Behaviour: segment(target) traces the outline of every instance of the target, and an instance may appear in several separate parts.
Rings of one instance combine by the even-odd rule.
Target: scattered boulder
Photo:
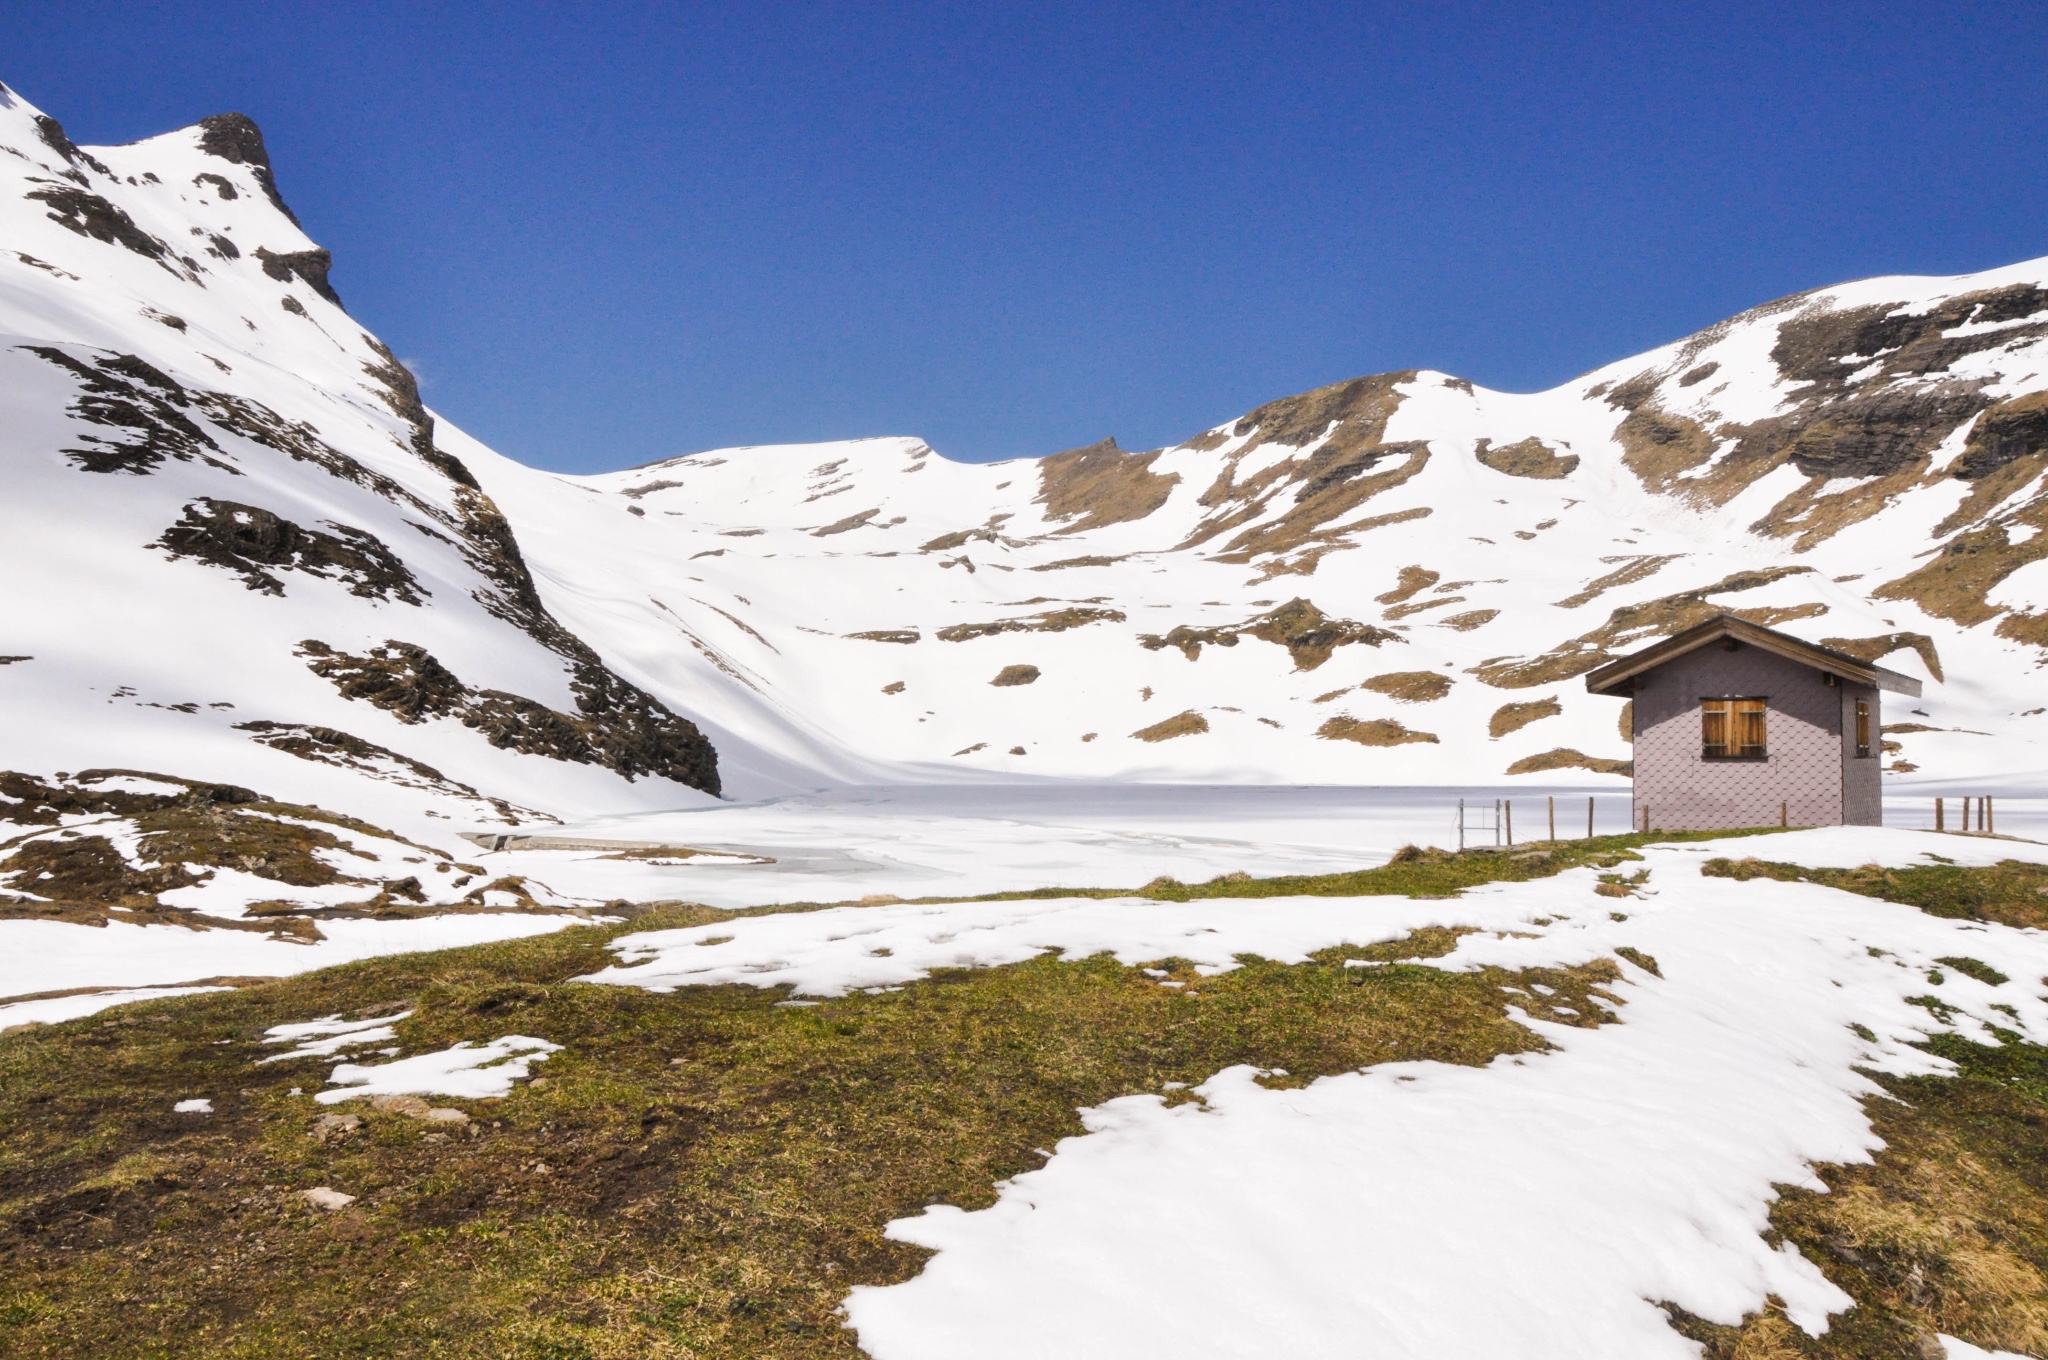
[[[330,1212],[342,1209],[355,1202],[358,1197],[324,1186],[319,1186],[299,1191],[300,1197],[316,1207]]]
[[[421,1096],[408,1094],[384,1094],[369,1097],[370,1108],[381,1113],[400,1115],[409,1118],[433,1123],[462,1125],[470,1123],[470,1116],[462,1111],[447,1107],[436,1107]],[[335,1128],[344,1132],[360,1125],[361,1119],[355,1115],[337,1116],[329,1115],[322,1120],[355,1121],[345,1129]]]

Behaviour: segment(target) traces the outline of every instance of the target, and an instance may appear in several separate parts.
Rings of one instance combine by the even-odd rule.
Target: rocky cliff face
[[[329,280],[330,255],[306,237],[280,197],[259,130],[233,114],[130,146],[80,149],[56,122],[0,88],[0,470],[0,562],[11,600],[0,620],[0,697],[10,720],[0,764],[35,770],[145,766],[290,792],[304,801],[455,820],[670,803],[719,790],[715,752],[692,723],[609,668],[600,653],[549,613],[506,519],[441,433],[406,368],[348,316]],[[282,740],[318,730],[331,740]]]
[[[511,464],[434,416],[402,362],[346,315],[323,251],[286,210],[255,124],[232,114],[129,147],[81,148],[15,95],[0,93],[0,469],[0,564],[12,593],[0,623],[0,769],[151,768],[420,825],[672,806],[724,787],[745,795],[822,783],[1039,777],[1436,784],[1611,777],[1629,758],[1625,715],[1575,682],[1603,660],[1725,609],[1925,676],[1928,698],[1887,718],[1894,773],[1960,775],[2041,768],[2039,669],[2048,649],[2048,260],[1960,279],[1873,279],[1784,299],[1545,393],[1507,395],[1426,370],[1374,375],[1278,400],[1169,449],[1128,453],[1111,440],[1031,462],[956,465],[911,438],[713,451],[604,477],[566,478]]]

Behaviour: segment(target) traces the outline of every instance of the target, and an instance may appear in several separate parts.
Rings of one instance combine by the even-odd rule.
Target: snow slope
[[[1436,372],[1382,375],[1280,401],[1166,451],[1132,455],[1107,447],[978,467],[948,462],[912,438],[721,450],[600,477],[560,477],[463,450],[519,532],[549,605],[652,693],[689,699],[745,790],[827,783],[1018,779],[1437,784],[1612,775],[1630,755],[1616,702],[1587,696],[1576,678],[1599,663],[1725,609],[1857,652],[1927,681],[1927,698],[1887,709],[1897,777],[2022,776],[2045,768],[2038,672],[2048,646],[2048,259],[1968,277],[1872,279],[1774,303],[1678,343],[1536,395],[1491,392]]]

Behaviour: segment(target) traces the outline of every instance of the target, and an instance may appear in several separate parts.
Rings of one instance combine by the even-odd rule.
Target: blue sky
[[[1960,273],[2048,253],[2048,6],[1948,4],[1593,5],[643,4],[5,3],[5,80],[85,142],[124,142],[237,108],[263,125],[287,200],[338,260],[333,278],[353,313],[417,367],[432,405],[503,452],[546,467],[591,472],[727,444],[915,433],[958,459],[1044,453],[1114,435],[1126,449],[1171,443],[1269,399],[1366,372],[1430,366],[1513,391],[1541,388],[1778,295],[1869,273]]]

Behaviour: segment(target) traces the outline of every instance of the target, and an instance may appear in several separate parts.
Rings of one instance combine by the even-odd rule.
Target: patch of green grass
[[[1746,880],[1761,877],[1779,881],[1816,883],[1871,897],[1911,905],[1936,916],[1987,921],[2018,927],[2048,928],[2048,866],[2009,860],[1984,868],[1939,863],[1892,870],[1871,865],[1853,869],[1817,868],[1753,859],[1732,860],[1718,857],[1701,866],[1702,875]]]
[[[1454,948],[1458,931],[1431,929],[1393,943],[1333,949],[1292,967],[1256,960],[1216,978],[1161,959],[1177,989],[1104,956],[943,973],[897,990],[781,1009],[782,992],[727,986],[660,994],[569,981],[609,963],[613,927],[363,963],[231,992],[172,999],[0,1037],[0,1352],[11,1356],[724,1357],[857,1355],[836,1311],[849,1286],[910,1278],[927,1253],[882,1237],[885,1224],[935,1203],[985,1207],[1000,1181],[1037,1166],[1059,1139],[1081,1133],[1077,1110],[1141,1091],[1177,1102],[1224,1066],[1254,1064],[1278,1087],[1382,1062],[1425,1059],[1471,1064],[1545,1045],[1505,1013],[1507,999],[1552,1021],[1589,1026],[1611,1020],[1613,966],[1456,974],[1412,963]],[[330,1060],[257,1064],[266,1027],[332,1013],[383,1014],[413,1008],[398,1030],[408,1053],[522,1032],[566,1046],[536,1070],[547,1079],[500,1101],[453,1102],[475,1118],[465,1130],[288,1093],[321,1090]],[[364,1116],[358,1131],[313,1138],[317,1116],[337,1108]],[[322,1185],[359,1197],[340,1212],[315,1209],[296,1192]],[[703,908],[640,918],[630,930],[717,920]],[[1438,887],[1471,880],[1466,869],[1424,866]],[[176,1100],[204,1095],[216,1114],[174,1115]]]
[[[1961,973],[1993,986],[2001,985],[2010,980],[2008,976],[1982,961],[1966,956],[1940,956],[1937,961]]]

